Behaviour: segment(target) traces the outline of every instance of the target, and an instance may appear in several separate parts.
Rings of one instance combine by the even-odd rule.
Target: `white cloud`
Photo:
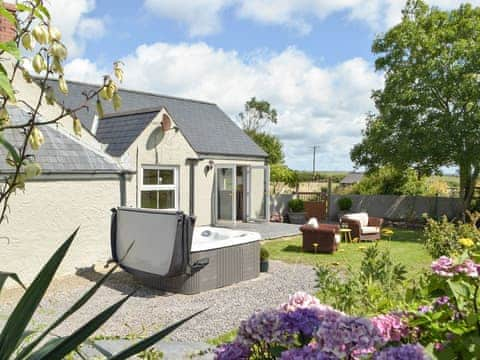
[[[69,62],[65,65],[64,70],[66,78],[79,81],[91,83],[100,84],[103,79],[103,75],[110,73],[105,69],[100,68],[94,63],[88,59],[80,58],[76,58]]]
[[[52,17],[52,22],[61,30],[63,39],[69,50],[69,57],[74,57],[81,56],[84,50],[87,39],[98,38],[103,36],[105,32],[104,20],[87,15],[95,9],[95,0],[78,0],[65,2],[65,0],[48,0],[47,4]]]
[[[179,4],[178,0],[145,0],[145,5],[148,10],[161,17],[167,17],[188,25],[188,31],[191,36],[197,36],[208,35],[219,31],[221,27],[221,11],[231,3],[231,0],[197,0],[188,2],[183,4]]]
[[[365,113],[374,107],[370,99],[370,89],[382,87],[382,79],[364,59],[355,58],[332,67],[320,67],[304,53],[292,47],[278,53],[261,54],[245,60],[236,52],[213,48],[202,42],[178,44],[157,43],[139,46],[134,53],[122,59],[125,64],[125,86],[159,93],[206,100],[215,102],[233,118],[243,109],[244,102],[253,96],[267,100],[279,111],[279,123],[271,127],[271,131],[280,136],[285,145],[288,165],[299,168],[309,168],[311,163],[311,145],[320,144],[319,167],[324,168],[348,169],[351,165],[349,161],[349,151],[352,145],[359,141]],[[76,60],[67,66],[68,77],[86,81],[96,81],[104,73],[88,60]]]
[[[365,23],[374,31],[382,31],[396,24],[401,19],[401,11],[407,0],[294,0],[197,0],[189,2],[187,6],[179,6],[177,0],[145,0],[146,8],[158,16],[173,19],[187,26],[190,35],[195,36],[208,35],[220,31],[222,22],[221,17],[223,10],[229,7],[233,7],[238,17],[265,24],[285,26],[293,29],[302,35],[309,33],[312,28],[312,20],[317,19],[321,20],[333,14],[342,12],[346,13],[348,19]],[[458,7],[461,2],[457,0],[427,0],[428,4],[447,9]],[[480,5],[480,0],[470,0],[471,5]]]

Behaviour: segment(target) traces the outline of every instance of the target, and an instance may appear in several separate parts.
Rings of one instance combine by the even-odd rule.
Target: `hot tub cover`
[[[190,265],[190,254],[195,218],[186,215],[182,212],[172,212],[150,209],[120,207],[112,210],[111,235],[112,258],[128,271],[134,270],[166,277],[178,276],[189,272],[196,264]]]

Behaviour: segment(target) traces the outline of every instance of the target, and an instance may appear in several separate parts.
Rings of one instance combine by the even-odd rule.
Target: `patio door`
[[[269,166],[249,166],[247,169],[247,189],[246,193],[247,199],[247,219],[250,221],[258,221],[262,222],[269,221],[270,215],[269,180]]]
[[[216,165],[215,170],[215,223],[234,223],[236,219],[236,167],[233,165]]]

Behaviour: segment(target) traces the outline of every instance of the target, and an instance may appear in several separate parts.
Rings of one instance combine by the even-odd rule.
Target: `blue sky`
[[[71,55],[65,70],[69,78],[97,83],[102,75],[110,71],[112,62],[120,59],[125,65],[125,87],[165,94],[211,101],[216,103],[235,120],[246,100],[253,96],[269,101],[279,111],[279,123],[267,129],[279,136],[284,144],[287,165],[296,169],[310,169],[312,161],[311,145],[319,145],[317,168],[328,170],[352,170],[349,154],[351,147],[360,140],[366,113],[374,109],[369,94],[382,86],[382,74],[375,72],[370,47],[375,35],[384,31],[399,21],[403,0],[344,0],[340,1],[320,0],[195,0],[184,2],[173,0],[74,0],[65,8],[65,0],[50,0],[53,17],[62,31]],[[460,5],[458,0],[430,0],[429,4],[448,8]],[[480,0],[473,0],[474,5],[480,5]]]

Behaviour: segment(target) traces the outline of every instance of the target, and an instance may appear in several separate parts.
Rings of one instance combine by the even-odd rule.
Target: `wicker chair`
[[[303,236],[302,245],[303,251],[309,252],[328,253],[332,253],[338,250],[339,242],[337,242],[339,229],[339,225],[322,224],[318,227],[314,227],[307,224],[300,227],[300,231],[302,232]],[[314,246],[315,243],[318,246]]]
[[[381,228],[383,224],[383,219],[375,217],[370,217],[365,213],[359,213],[357,214],[350,214],[344,215],[341,219],[341,224],[346,224],[352,231],[352,237],[357,238],[361,241],[373,241],[377,240],[381,238]]]

